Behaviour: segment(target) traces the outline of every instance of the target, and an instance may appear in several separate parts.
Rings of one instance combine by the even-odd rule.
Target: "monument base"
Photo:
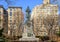
[[[31,42],[29,41],[34,42],[39,42],[39,38],[20,38],[19,41],[24,41]]]
[[[15,40],[13,41],[10,42],[39,42],[37,41],[24,41]]]

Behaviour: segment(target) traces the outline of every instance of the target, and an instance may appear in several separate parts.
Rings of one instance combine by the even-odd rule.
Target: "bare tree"
[[[43,22],[48,31],[49,36],[53,36],[50,34],[53,34],[54,31],[53,30],[54,25],[55,26],[54,30],[56,28],[58,24],[58,16],[57,15],[53,16],[55,15],[48,15],[46,18],[45,17]]]
[[[59,12],[60,10],[60,0],[51,0],[51,2],[49,3],[53,4],[57,4],[59,8]]]
[[[19,0],[5,0],[5,2],[9,5],[11,5],[15,4],[17,3],[15,2]]]

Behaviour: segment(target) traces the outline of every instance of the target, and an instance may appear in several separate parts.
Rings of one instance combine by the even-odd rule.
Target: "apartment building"
[[[4,15],[3,11],[4,9],[2,5],[0,5],[0,6],[0,29],[4,28],[3,27],[3,25],[4,17],[3,19]]]
[[[9,6],[7,11],[8,13],[8,35],[11,36],[21,36],[22,34],[22,27],[23,29],[22,25],[24,21],[24,16],[22,10],[22,8],[21,7]]]
[[[5,9],[4,11],[4,19],[3,23],[4,21],[3,28],[4,26],[3,35],[5,35],[6,36],[8,32],[8,13]]]
[[[31,18],[31,19],[33,22],[33,27],[34,33],[37,37],[38,36],[44,35],[42,36],[46,35],[47,37],[48,33],[48,29],[46,29],[50,27],[46,27],[44,23],[45,20],[43,20],[49,18],[49,16],[56,18],[54,20],[58,20],[58,5],[54,4],[56,5],[50,4],[50,0],[43,0],[43,4],[35,6],[32,11]],[[54,21],[56,22],[58,21]],[[44,29],[43,27],[44,25]],[[54,25],[55,25],[55,24],[54,23]]]

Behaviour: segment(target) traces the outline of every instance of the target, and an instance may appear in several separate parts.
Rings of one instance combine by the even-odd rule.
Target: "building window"
[[[10,12],[10,16],[12,16],[12,12]]]
[[[12,8],[10,8],[10,11],[12,11]]]
[[[9,18],[12,19],[12,17]]]
[[[12,20],[9,21],[12,22]]]
[[[14,10],[15,12],[15,7]]]
[[[47,36],[45,32],[44,35],[45,36]]]
[[[11,24],[10,26],[11,30],[13,26]]]
[[[47,3],[48,5],[48,2]]]
[[[10,23],[10,26],[12,26],[12,23]]]
[[[1,10],[0,13],[1,15]]]
[[[0,27],[1,29],[1,25]]]
[[[16,14],[13,15],[16,16]]]

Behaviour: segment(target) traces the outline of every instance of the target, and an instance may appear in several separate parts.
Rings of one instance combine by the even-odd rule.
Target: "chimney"
[[[49,4],[50,2],[50,0],[43,0],[43,4]]]

